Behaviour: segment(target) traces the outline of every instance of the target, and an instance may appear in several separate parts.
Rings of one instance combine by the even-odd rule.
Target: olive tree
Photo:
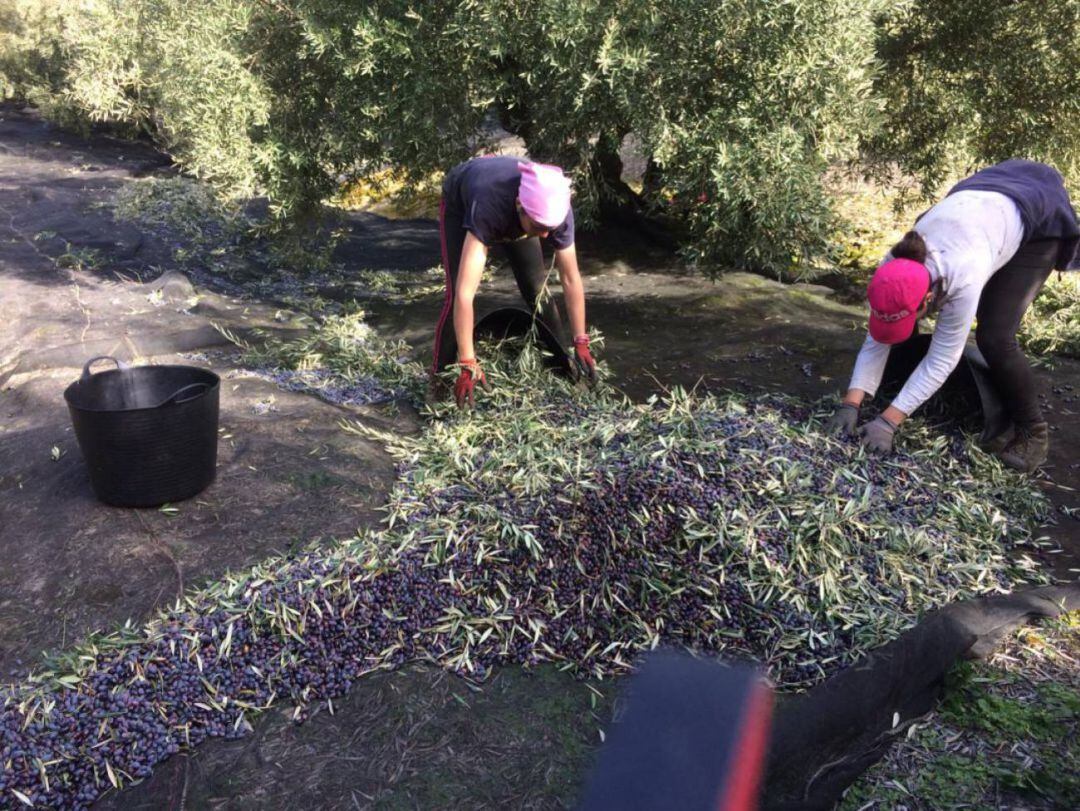
[[[982,165],[1013,157],[1026,157],[1053,163],[1072,183],[1080,183],[1080,5],[1073,0],[955,0],[945,3],[928,0],[909,0],[894,4],[878,21],[877,51],[882,63],[875,90],[886,102],[884,126],[866,141],[866,155],[883,163],[892,161],[919,177],[930,192],[944,181]]]
[[[512,4],[483,0],[420,7],[393,0],[377,0],[358,14],[350,4],[327,2],[294,4],[293,51],[324,77],[307,89],[333,88],[307,101],[307,108],[293,119],[308,143],[322,143],[343,169],[350,158],[371,166],[381,161],[420,171],[446,167],[463,156],[485,113],[494,108],[506,126],[522,137],[534,158],[559,162],[574,174],[579,209],[585,220],[630,206],[675,218],[686,230],[688,255],[715,268],[719,263],[781,272],[809,266],[826,248],[832,215],[820,181],[829,163],[854,156],[860,133],[873,124],[877,106],[872,94],[874,4],[859,0],[734,0],[723,4],[701,0],[586,0],[575,4],[538,0]],[[632,132],[651,163],[641,192],[631,192],[619,179],[617,147]],[[295,76],[295,67],[280,61],[282,82]]]
[[[830,164],[854,156],[860,135],[872,128],[880,105],[872,92],[875,0],[584,0],[580,2],[471,0],[424,4],[399,0],[112,0],[62,0],[67,13],[57,37],[64,55],[62,77],[52,80],[53,94],[91,119],[128,122],[149,131],[188,168],[234,194],[266,193],[280,218],[295,218],[312,209],[343,181],[392,167],[418,176],[448,168],[484,146],[482,123],[493,115],[524,140],[533,158],[558,162],[574,175],[578,210],[584,223],[623,215],[661,217],[677,225],[686,254],[707,269],[733,265],[779,273],[809,269],[826,249],[833,219],[821,178]],[[649,166],[642,187],[631,189],[620,176],[619,145],[632,133]]]

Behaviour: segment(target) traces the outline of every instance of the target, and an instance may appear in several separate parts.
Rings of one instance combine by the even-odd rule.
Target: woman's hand
[[[836,410],[825,426],[829,434],[836,436],[844,437],[855,432],[860,410],[859,406],[846,402],[842,402],[837,406]]]
[[[887,454],[893,450],[893,440],[898,426],[887,419],[883,414],[866,424],[860,431],[861,444],[873,452]]]
[[[486,378],[475,357],[459,360],[461,370],[454,387],[455,398],[458,408],[464,408],[466,404],[473,407],[475,403],[474,391],[477,382],[486,388]]]
[[[596,365],[589,348],[590,340],[588,334],[583,334],[574,337],[574,352],[576,365],[579,373],[591,382],[595,380],[596,376]]]

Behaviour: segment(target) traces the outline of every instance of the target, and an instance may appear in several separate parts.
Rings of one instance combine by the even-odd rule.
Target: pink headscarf
[[[557,166],[544,164],[519,162],[518,167],[521,173],[519,197],[522,206],[530,218],[539,225],[550,228],[556,228],[564,222],[570,209],[571,189],[570,181]]]

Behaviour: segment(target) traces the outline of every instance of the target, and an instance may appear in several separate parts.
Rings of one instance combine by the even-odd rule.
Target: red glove
[[[461,370],[454,387],[455,399],[459,408],[463,408],[467,402],[471,406],[475,404],[474,391],[476,383],[486,386],[486,379],[475,358],[461,359],[459,363]]]
[[[596,368],[595,361],[590,353],[589,346],[590,340],[588,334],[582,334],[574,338],[574,347],[575,359],[579,373],[591,381],[595,380]]]

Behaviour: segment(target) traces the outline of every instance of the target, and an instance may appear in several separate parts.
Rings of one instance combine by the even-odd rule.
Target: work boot
[[[1025,426],[1017,426],[1015,437],[998,456],[1006,466],[1030,474],[1046,461],[1048,448],[1048,426],[1046,422],[1040,422]]]
[[[981,449],[987,453],[992,454],[1000,454],[1009,444],[1015,438],[1015,426],[1010,422],[1005,425],[1001,431],[985,439],[980,437],[978,445]]]

